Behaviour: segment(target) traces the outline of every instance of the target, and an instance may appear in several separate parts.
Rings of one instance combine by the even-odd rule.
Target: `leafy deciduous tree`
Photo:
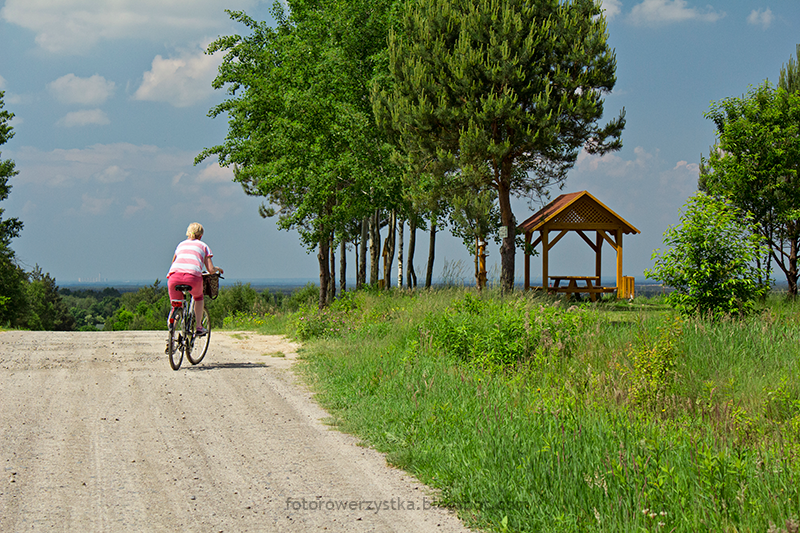
[[[217,89],[227,85],[230,98],[210,111],[212,118],[224,113],[229,114],[229,130],[225,143],[203,151],[197,161],[216,154],[222,166],[234,166],[236,179],[248,194],[266,197],[261,213],[265,216],[277,214],[279,227],[298,230],[306,246],[317,249],[320,268],[320,307],[327,305],[331,244],[336,233],[340,239],[355,220],[360,220],[377,206],[385,207],[396,175],[382,131],[376,128],[369,99],[369,83],[377,63],[375,54],[385,47],[386,11],[392,2],[371,0],[347,2],[340,0],[291,0],[288,13],[277,1],[272,8],[278,24],[274,29],[239,12],[229,12],[232,18],[248,27],[251,35],[222,37],[209,45],[208,52],[226,51],[226,56],[214,84]]]
[[[15,255],[10,246],[11,240],[19,235],[24,224],[16,218],[3,218],[4,209],[0,207],[0,322],[12,322],[24,315],[25,301],[25,272],[16,264]],[[9,179],[18,174],[13,161],[0,159],[0,201],[7,199],[11,189]],[[15,116],[4,109],[4,92],[0,90],[0,147],[13,137],[13,129],[8,122]]]
[[[712,148],[708,160],[702,160],[704,170],[700,179],[700,189],[728,200],[743,212],[751,214],[760,235],[767,240],[772,258],[785,274],[791,296],[796,296],[798,291],[798,255],[800,251],[800,139],[800,93],[772,88],[767,82],[742,97],[725,99],[712,105],[706,117],[714,121],[718,131],[718,145]]]

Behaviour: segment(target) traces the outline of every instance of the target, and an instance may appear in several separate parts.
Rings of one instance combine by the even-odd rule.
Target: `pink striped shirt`
[[[178,245],[175,252],[175,259],[171,266],[167,277],[176,272],[190,273],[194,274],[201,275],[204,269],[205,261],[205,257],[214,257],[208,246],[200,240],[195,240],[187,239]]]

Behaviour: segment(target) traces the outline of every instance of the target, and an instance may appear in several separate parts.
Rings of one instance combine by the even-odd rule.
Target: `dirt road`
[[[74,333],[0,332],[0,531],[62,531],[299,532],[312,531],[355,532],[467,532],[452,514],[429,505],[430,495],[426,488],[400,471],[387,467],[382,455],[357,445],[357,440],[323,425],[326,415],[296,381],[290,369],[297,347],[278,337],[213,332],[208,355],[201,365],[171,371],[164,351],[165,335],[160,332]]]

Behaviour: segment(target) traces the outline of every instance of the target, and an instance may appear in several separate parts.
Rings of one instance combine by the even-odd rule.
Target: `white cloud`
[[[691,173],[696,174],[699,178],[699,164],[693,163],[689,163],[686,161],[679,161],[673,169],[674,170],[685,170]]]
[[[626,160],[616,153],[609,153],[603,156],[591,155],[584,151],[580,151],[576,164],[576,169],[580,172],[600,172],[616,178],[621,177],[635,177],[643,174],[654,159],[658,158],[658,152],[651,154],[647,152],[641,147],[636,147],[634,150],[635,159],[631,160]]]
[[[99,0],[6,0],[5,5],[0,12],[0,16],[8,22],[33,31],[37,45],[50,52],[65,54],[82,54],[101,41],[131,38],[147,39],[158,42],[177,42],[196,39],[219,33],[229,21],[223,9],[246,10],[257,4],[260,0],[234,0],[226,3],[215,0]]]
[[[621,0],[601,0],[602,8],[603,11],[607,20],[612,20],[613,18],[621,13],[622,5]]]
[[[24,215],[28,215],[35,212],[38,206],[33,202],[29,200],[27,201],[26,201],[22,208],[22,214]]]
[[[31,147],[25,147],[15,152],[13,158],[20,169],[26,169],[16,178],[19,183],[29,184],[44,188],[55,186],[69,187],[75,185],[83,185],[91,179],[101,182],[100,177],[109,178],[124,171],[127,182],[137,182],[141,176],[166,174],[170,176],[187,168],[191,169],[195,152],[184,152],[147,145],[136,145],[128,143],[116,143],[114,144],[99,144],[80,149],[57,149],[50,151],[44,151]],[[127,180],[130,175],[137,175],[137,180]]]
[[[153,211],[153,206],[143,198],[137,198],[133,198],[134,204],[126,207],[124,211],[124,217],[129,218],[138,212],[144,210],[149,211]]]
[[[202,169],[198,175],[197,180],[198,183],[230,183],[233,179],[233,172],[230,168],[220,167],[218,163],[212,163]]]
[[[113,165],[108,167],[101,172],[95,175],[95,178],[101,183],[118,183],[124,181],[131,173],[115,165]]]
[[[219,195],[213,196],[201,196],[197,202],[196,207],[197,214],[207,215],[217,221],[222,220],[227,216],[235,215],[242,212],[242,203],[240,198],[236,198],[226,201],[221,201]]]
[[[211,85],[222,59],[221,54],[207,55],[201,50],[196,50],[189,52],[183,52],[177,57],[163,58],[160,54],[153,59],[151,70],[144,73],[142,83],[133,96],[134,100],[166,102],[176,107],[187,107],[202,101],[211,95],[214,91]]]
[[[7,81],[0,75],[0,91],[4,91],[3,103],[7,105],[15,105],[23,103],[23,98],[19,95],[14,94],[6,92],[5,91],[7,85]],[[15,116],[13,120],[14,124],[18,126],[24,122],[19,116]]]
[[[0,91],[4,91],[4,97],[3,102],[7,105],[16,105],[23,104],[25,99],[20,95],[10,93],[6,91],[7,81],[0,75]],[[18,115],[16,115],[13,120],[15,127],[23,123],[23,119]]]
[[[68,104],[95,105],[103,104],[113,93],[115,89],[115,83],[112,81],[108,81],[103,77],[96,74],[88,78],[80,78],[74,74],[70,73],[55,80],[48,85],[50,91],[60,102]]]
[[[181,179],[187,175],[183,172],[179,172],[173,176],[171,182],[173,187],[177,187],[180,183]]]
[[[613,199],[617,204],[626,205],[626,210],[645,226],[658,226],[658,234],[662,233],[666,226],[676,214],[678,209],[697,188],[699,173],[699,164],[680,161],[673,164],[665,162],[660,158],[659,151],[649,152],[641,147],[635,147],[632,159],[627,159],[619,154],[609,154],[602,156],[589,155],[585,151],[580,153],[574,171],[568,180],[570,190],[586,190],[598,197]],[[636,221],[630,220],[636,226]]]
[[[82,196],[82,204],[80,208],[80,214],[102,215],[107,214],[111,206],[114,202],[114,198],[99,198],[91,196],[85,192]]]
[[[645,0],[633,8],[629,16],[629,21],[635,25],[645,25],[649,26],[666,24],[691,20],[706,22],[715,22],[724,16],[724,13],[715,11],[710,5],[703,11],[688,6],[686,0]]]
[[[230,171],[213,164],[194,167],[193,162],[195,152],[153,146],[118,143],[96,145],[80,149],[60,149],[45,151],[32,147],[24,147],[4,155],[14,160],[20,173],[15,179],[15,192],[25,197],[36,209],[27,219],[60,220],[65,216],[72,218],[95,217],[108,228],[130,219],[153,225],[155,220],[175,222],[184,229],[187,220],[206,220],[223,221],[247,212],[256,217],[257,202],[243,194],[239,185],[232,182]],[[179,177],[179,183],[172,182],[174,177]]]
[[[111,123],[105,112],[99,109],[93,109],[91,110],[82,110],[68,113],[65,117],[58,121],[57,125],[65,127],[75,127],[91,125],[107,125]]]
[[[753,10],[750,14],[747,19],[748,23],[752,25],[759,26],[766,30],[770,27],[774,17],[772,11],[768,8],[762,10]]]

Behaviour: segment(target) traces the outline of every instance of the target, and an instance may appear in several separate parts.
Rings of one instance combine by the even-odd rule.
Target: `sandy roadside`
[[[430,506],[430,491],[407,474],[387,466],[383,455],[358,445],[357,439],[330,429],[322,421],[328,416],[297,381],[290,369],[298,347],[277,336],[213,332],[208,355],[200,365],[172,371],[164,354],[165,335],[161,332],[70,333],[0,332],[0,531],[152,531],[299,532],[304,531],[367,532],[468,532],[451,512]]]

